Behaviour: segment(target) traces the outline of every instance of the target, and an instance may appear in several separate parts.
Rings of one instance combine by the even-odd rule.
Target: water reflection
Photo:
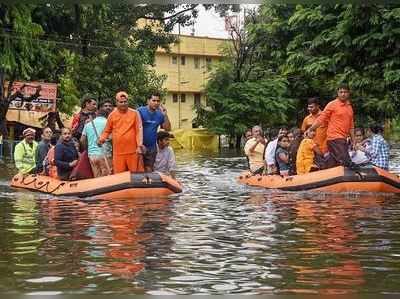
[[[0,185],[0,218],[4,234],[0,240],[0,290],[4,292],[16,291],[34,294],[99,293],[174,294],[261,294],[286,293],[346,294],[360,292],[398,292],[400,247],[399,226],[400,205],[397,197],[380,195],[293,193],[270,191],[238,185],[234,179],[245,166],[245,159],[235,157],[210,157],[185,154],[178,157],[181,178],[185,186],[184,193],[169,198],[137,200],[87,200],[51,198],[45,195],[15,191],[8,188],[3,181]]]

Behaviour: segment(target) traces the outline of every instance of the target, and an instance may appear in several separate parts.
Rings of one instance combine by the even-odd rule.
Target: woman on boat
[[[310,172],[313,166],[315,166],[314,162],[316,154],[322,156],[320,149],[313,139],[315,137],[316,131],[315,129],[308,129],[305,134],[305,137],[300,144],[297,154],[296,165],[297,170],[297,174],[305,174]]]
[[[279,174],[283,176],[288,176],[289,174],[289,154],[288,150],[289,146],[289,139],[287,135],[282,135],[278,137],[278,142],[275,157],[276,163],[278,167],[279,171]]]

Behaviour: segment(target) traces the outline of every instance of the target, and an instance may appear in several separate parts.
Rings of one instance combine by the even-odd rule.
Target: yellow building
[[[157,49],[154,68],[157,74],[168,76],[163,87],[167,90],[167,94],[164,100],[173,129],[191,129],[195,116],[195,105],[201,105],[206,106],[206,98],[204,94],[204,88],[208,78],[211,65],[221,59],[221,48],[230,40],[224,39],[192,36],[190,35],[179,35],[179,41],[171,46],[171,50],[168,54],[164,49]]]

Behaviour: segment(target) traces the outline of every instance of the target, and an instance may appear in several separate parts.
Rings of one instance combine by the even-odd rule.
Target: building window
[[[186,63],[186,57],[185,56],[181,56],[181,65],[185,65]]]
[[[177,94],[173,94],[173,103],[177,103],[178,101],[178,95]]]
[[[194,67],[195,69],[199,69],[200,65],[200,58],[196,56],[194,58]]]
[[[199,93],[195,93],[194,96],[194,103],[195,107],[199,107],[201,104],[201,95]]]
[[[185,103],[186,101],[186,94],[182,93],[184,94],[181,94],[181,103]]]
[[[177,56],[172,56],[172,64],[177,64]]]
[[[212,61],[211,57],[207,57],[206,60],[206,66],[208,71],[211,70],[211,65]]]

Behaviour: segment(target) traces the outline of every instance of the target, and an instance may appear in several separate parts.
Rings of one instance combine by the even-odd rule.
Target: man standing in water
[[[337,98],[334,100],[328,103],[324,110],[307,131],[307,132],[318,128],[323,124],[327,123],[327,145],[329,153],[328,159],[325,162],[324,168],[331,168],[340,165],[347,166],[351,166],[352,164],[348,149],[347,139],[350,135],[352,140],[354,140],[354,126],[353,111],[350,99],[350,91],[348,86],[342,83],[337,90]]]
[[[101,146],[112,133],[113,145],[113,165],[114,173],[118,173],[126,171],[134,172],[143,171],[143,168],[140,162],[139,154],[141,154],[143,150],[142,136],[143,132],[141,119],[138,112],[128,107],[128,93],[120,91],[116,95],[116,108],[108,117],[105,128],[97,143]]]
[[[169,131],[171,130],[171,125],[167,114],[167,110],[161,105],[160,94],[157,92],[150,94],[150,95],[147,101],[147,106],[138,107],[138,111],[140,114],[143,126],[143,144],[145,147],[145,152],[143,156],[145,171],[148,172],[152,172],[156,157],[157,153],[157,135],[158,127],[161,126],[164,130]]]

